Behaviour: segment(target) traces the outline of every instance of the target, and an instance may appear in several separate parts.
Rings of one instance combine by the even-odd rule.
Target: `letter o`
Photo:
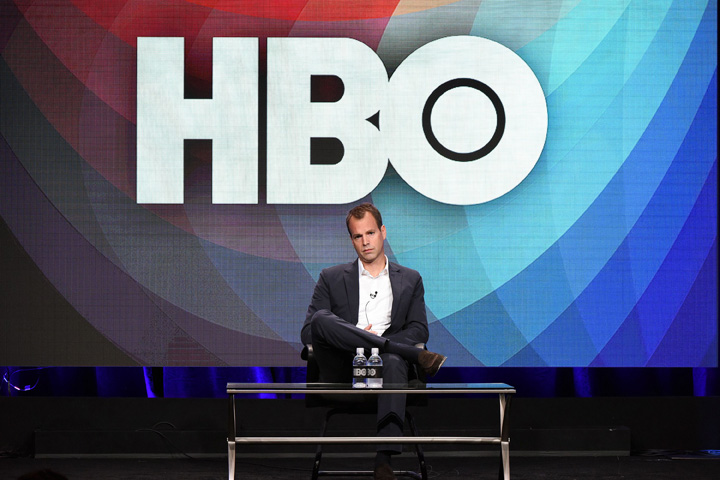
[[[548,122],[544,92],[530,67],[516,54],[500,44],[480,37],[456,36],[436,40],[418,49],[405,59],[391,77],[386,104],[381,114],[381,128],[390,160],[400,176],[418,192],[436,201],[450,204],[465,205],[484,203],[506,194],[526,178],[537,162],[545,144]],[[441,141],[436,138],[431,124],[440,125],[450,121],[455,125],[472,125],[463,121],[464,116],[478,114],[465,108],[453,111],[433,112],[433,107],[440,97],[456,87],[466,87],[462,95],[485,95],[497,113],[491,118],[482,120],[488,132],[477,132],[467,128],[456,128]],[[476,148],[469,152],[456,152],[449,143],[466,143],[477,137]]]

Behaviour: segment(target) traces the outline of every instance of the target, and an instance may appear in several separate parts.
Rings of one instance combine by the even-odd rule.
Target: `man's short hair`
[[[346,219],[346,226],[350,235],[349,223],[351,218],[354,218],[358,220],[362,219],[366,213],[370,213],[375,219],[379,228],[383,227],[382,217],[380,211],[373,205],[369,203],[363,203],[351,209],[348,213]]]

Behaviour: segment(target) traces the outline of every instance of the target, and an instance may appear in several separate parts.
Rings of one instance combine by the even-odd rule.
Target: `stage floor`
[[[516,457],[511,459],[511,478],[515,480],[625,479],[638,480],[690,479],[699,480],[720,478],[720,460],[716,458],[700,458],[694,457],[679,459],[665,456],[597,457]],[[48,468],[64,475],[71,480],[148,480],[152,479],[195,480],[222,480],[227,478],[226,461],[218,458],[206,459],[69,459],[0,458],[0,480],[13,479],[31,471]],[[254,459],[238,458],[236,479],[277,480],[309,479],[313,458],[287,458],[266,457]],[[430,479],[497,479],[498,458],[493,457],[478,458],[438,456],[427,457]],[[323,468],[369,468],[372,464],[372,457],[347,459],[329,458],[323,461]],[[415,469],[412,456],[406,454],[395,461],[395,467]]]

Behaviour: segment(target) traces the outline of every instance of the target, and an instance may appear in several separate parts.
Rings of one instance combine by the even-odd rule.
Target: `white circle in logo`
[[[481,92],[471,87],[461,86],[449,90],[439,97],[432,110],[430,121],[430,127],[434,133],[439,143],[456,152],[469,153],[477,150],[490,142],[496,130],[497,120],[495,108],[491,100]],[[473,131],[474,135],[456,135],[457,131]]]

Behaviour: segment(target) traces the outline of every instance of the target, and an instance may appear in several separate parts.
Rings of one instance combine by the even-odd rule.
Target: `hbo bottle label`
[[[382,366],[375,366],[371,367],[367,367],[367,378],[370,379],[377,379],[382,378]]]

